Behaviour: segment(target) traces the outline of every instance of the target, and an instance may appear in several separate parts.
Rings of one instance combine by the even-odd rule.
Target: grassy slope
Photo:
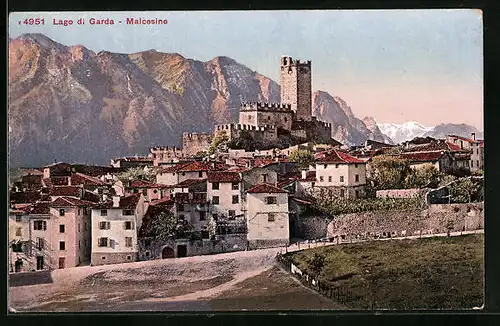
[[[352,291],[352,299],[348,302],[342,302],[349,307],[356,309],[378,308],[385,309],[469,309],[475,306],[481,306],[483,301],[484,257],[484,236],[480,234],[448,238],[442,237],[408,240],[377,241],[312,249],[293,254],[293,258],[300,268],[310,274],[314,274],[310,268],[309,260],[315,253],[324,254],[325,262],[319,276],[320,282]],[[343,280],[335,279],[351,273],[355,275]]]

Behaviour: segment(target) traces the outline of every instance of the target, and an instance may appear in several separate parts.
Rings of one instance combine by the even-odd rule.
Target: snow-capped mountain
[[[411,121],[403,124],[385,123],[377,124],[382,133],[386,135],[392,139],[395,143],[399,143],[411,140],[416,137],[419,137],[433,130],[435,127],[430,127],[424,126],[417,122]]]

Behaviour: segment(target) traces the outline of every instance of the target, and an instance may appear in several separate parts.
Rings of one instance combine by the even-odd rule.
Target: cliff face
[[[332,123],[332,134],[334,138],[342,143],[352,145],[359,145],[368,139],[384,142],[392,144],[390,138],[382,134],[380,130],[377,126],[373,118],[365,118],[365,121],[359,119],[354,116],[351,109],[344,100],[338,97],[334,97],[327,93],[322,91],[313,92],[313,114],[320,120]]]
[[[111,158],[124,155],[146,154],[150,145],[180,145],[182,132],[210,132],[215,124],[235,121],[241,101],[280,102],[280,89],[277,83],[228,57],[217,57],[207,62],[186,59],[179,54],[160,53],[153,50],[130,54],[121,54],[105,52],[95,53],[82,46],[64,46],[40,34],[26,34],[15,39],[9,39],[9,73],[8,112],[10,155],[10,166],[39,166],[58,161],[107,164]],[[362,121],[356,118],[342,100],[323,92],[315,92],[313,112],[319,119],[334,123],[333,137],[344,143],[359,143],[372,136],[377,141],[378,133],[370,131]]]

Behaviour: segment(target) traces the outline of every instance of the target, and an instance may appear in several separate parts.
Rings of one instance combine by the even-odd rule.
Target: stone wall
[[[195,155],[199,152],[203,151],[207,151],[211,144],[212,140],[212,133],[187,133],[186,131],[183,135],[183,151],[184,155],[189,156]]]
[[[111,264],[115,264],[133,262],[138,260],[138,256],[137,253],[91,253],[91,265],[94,266],[104,265]]]
[[[323,238],[327,236],[327,227],[332,220],[324,217],[309,216],[311,217],[301,217],[297,219],[296,230],[296,236],[305,239],[316,239]]]
[[[469,204],[443,204],[429,205],[427,209],[417,210],[395,211],[382,211],[368,212],[353,214],[347,214],[335,217],[333,221],[328,224],[327,233],[327,237],[341,237],[346,239],[353,238],[370,238],[404,236],[408,236],[424,234],[446,233],[449,227],[451,232],[476,230],[484,228],[484,203],[471,203]]]
[[[427,191],[426,189],[390,189],[386,190],[377,190],[376,193],[376,197],[379,198],[415,198],[419,196],[420,195],[424,195],[428,192]]]
[[[237,251],[242,251],[247,249],[247,243],[246,234],[229,234],[225,235],[218,235],[213,239],[192,240],[174,239],[163,241],[158,241],[152,240],[148,246],[146,239],[140,239],[138,244],[139,248],[138,260],[145,260],[162,259],[162,251],[165,247],[169,247],[173,249],[175,257],[178,257],[178,245],[186,245],[187,249],[187,256],[193,256],[213,254]]]
[[[289,239],[275,239],[271,240],[252,240],[248,241],[248,248],[250,249],[254,249],[269,248],[287,246],[290,244]]]

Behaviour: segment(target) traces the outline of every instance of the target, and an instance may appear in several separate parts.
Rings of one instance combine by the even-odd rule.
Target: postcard
[[[14,12],[9,15],[8,101],[9,153],[9,312],[244,311],[455,310],[483,309],[484,297],[484,231],[483,34],[482,13],[476,9],[458,10],[341,10],[78,12]]]

